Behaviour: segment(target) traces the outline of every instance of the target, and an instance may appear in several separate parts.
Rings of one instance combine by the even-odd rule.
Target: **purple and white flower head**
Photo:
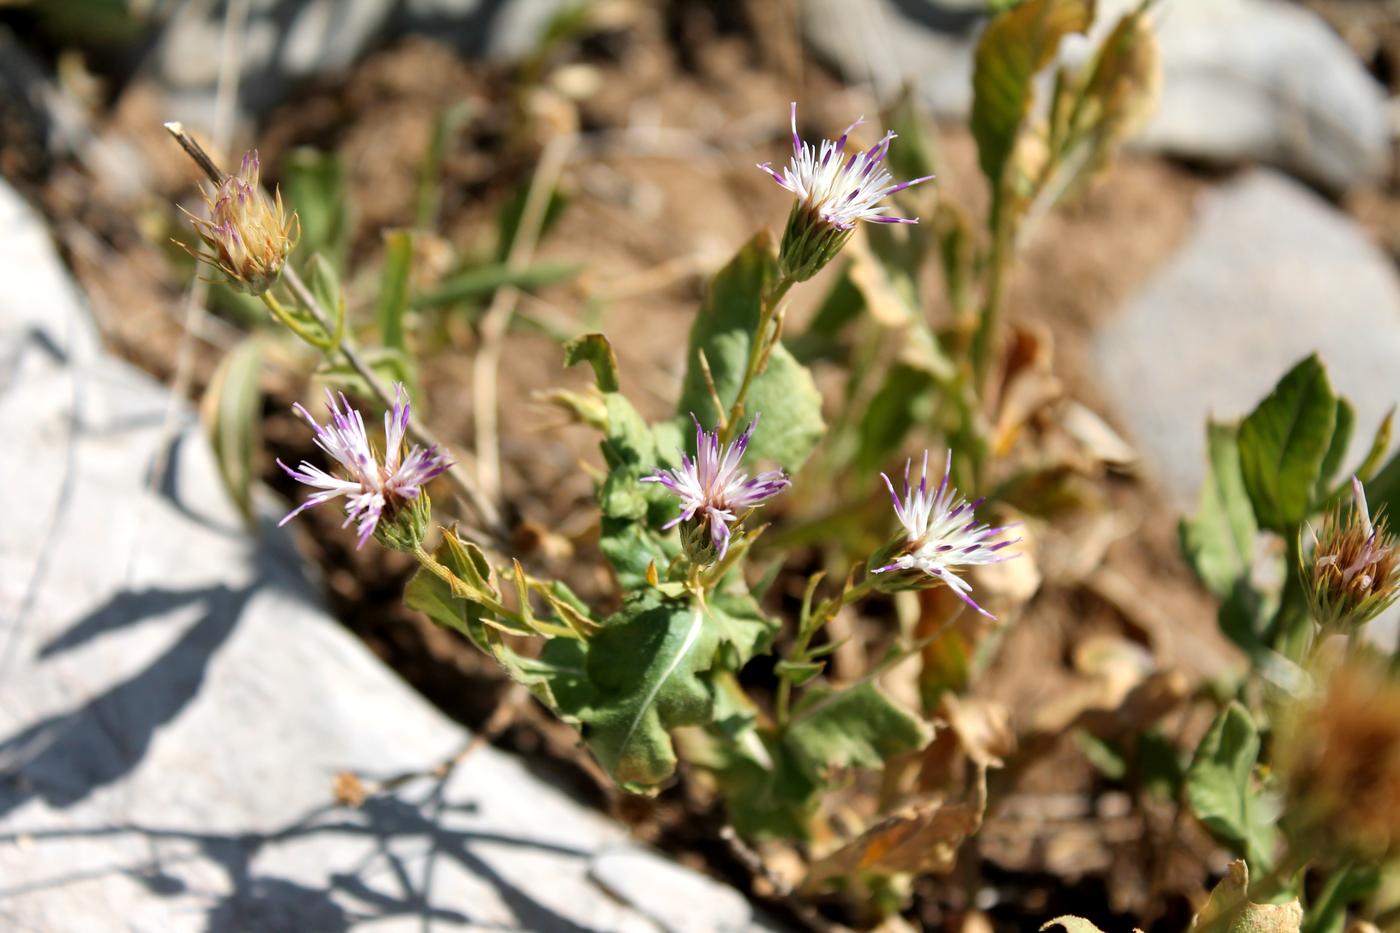
[[[344,395],[325,392],[331,421],[321,426],[301,404],[294,405],[294,411],[315,429],[315,443],[344,468],[345,477],[337,477],[303,460],[296,470],[277,462],[293,479],[319,490],[283,518],[279,525],[284,525],[305,509],[345,496],[346,526],[356,522],[359,548],[379,530],[387,545],[417,544],[427,520],[427,497],[422,487],[449,468],[452,462],[436,447],[407,446],[406,436],[411,410],[402,384],[395,384],[395,402],[384,418],[384,448],[382,460],[370,444],[362,414],[350,405]],[[406,522],[395,522],[403,514]]]
[[[760,505],[790,485],[790,480],[782,470],[763,472],[751,478],[740,469],[740,462],[759,420],[757,414],[737,439],[728,445],[721,445],[718,430],[706,433],[692,414],[696,430],[696,456],[693,461],[684,451],[680,451],[681,467],[663,471],[641,478],[642,483],[659,483],[679,498],[681,513],[663,527],[668,530],[683,522],[688,523],[682,535],[688,554],[698,563],[700,557],[719,560],[726,555],[731,533],[731,524],[739,521],[745,512]],[[709,542],[695,542],[691,536],[707,528]],[[694,547],[698,543],[705,543],[707,547]]]
[[[1022,539],[996,539],[1015,525],[994,527],[978,521],[973,513],[985,500],[981,498],[971,502],[964,500],[950,484],[951,454],[949,450],[942,482],[931,492],[928,485],[928,454],[926,450],[918,487],[910,487],[911,460],[906,462],[903,500],[899,497],[888,475],[881,474],[890,492],[895,511],[903,527],[903,534],[871,562],[884,561],[883,565],[871,569],[874,574],[891,574],[890,589],[920,588],[943,583],[968,605],[983,615],[994,618],[972,599],[970,584],[958,574],[962,568],[1003,562],[1019,555],[1004,550]]]
[[[885,199],[899,191],[932,178],[927,176],[895,184],[884,162],[896,133],[888,131],[871,149],[845,154],[849,135],[864,119],[857,119],[835,140],[822,140],[818,146],[800,140],[796,123],[797,103],[791,105],[792,158],[780,174],[769,162],[758,166],[799,199],[789,217],[780,254],[784,274],[799,282],[810,278],[837,254],[859,221],[882,223],[917,223],[917,218],[895,217],[885,213]]]

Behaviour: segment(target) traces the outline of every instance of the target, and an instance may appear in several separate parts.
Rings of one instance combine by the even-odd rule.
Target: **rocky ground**
[[[716,812],[684,787],[642,802],[599,786],[565,731],[525,707],[492,731],[529,766],[488,746],[437,774],[468,738],[332,622],[335,618],[452,719],[485,728],[507,692],[490,665],[397,604],[408,567],[379,552],[358,552],[330,514],[305,523],[294,538],[243,531],[216,484],[187,407],[115,356],[190,395],[202,387],[242,324],[182,302],[187,280],[164,246],[172,200],[187,199],[194,176],[158,127],[172,116],[207,131],[217,108],[218,61],[229,49],[219,10],[197,1],[128,42],[89,48],[85,65],[61,54],[73,27],[22,8],[0,23],[0,162],[5,176],[0,281],[26,283],[0,303],[0,420],[15,442],[0,453],[6,477],[45,476],[0,537],[0,695],[5,699],[0,747],[0,915],[21,928],[59,929],[118,908],[146,928],[340,928],[367,920],[535,929],[749,929],[753,908],[732,890],[639,849],[599,808],[630,823],[631,835],[746,891],[753,886],[744,865],[715,840]],[[587,263],[587,279],[538,291],[527,310],[544,326],[510,335],[502,381],[504,492],[540,561],[589,566],[591,487],[576,462],[594,457],[589,432],[561,427],[530,393],[565,381],[548,328],[585,305],[618,346],[626,388],[647,415],[666,411],[682,372],[680,341],[706,276],[757,225],[781,220],[784,198],[752,165],[781,153],[788,99],[800,98],[810,125],[834,129],[908,80],[944,123],[942,190],[975,214],[985,207],[965,118],[977,3],[954,0],[809,0],[782,4],[604,3],[603,26],[556,51],[525,102],[509,96],[556,4],[548,0],[250,1],[239,42],[238,138],[259,145],[270,168],[301,144],[340,152],[355,207],[348,247],[357,262],[377,262],[381,227],[414,223],[414,174],[440,114],[465,101],[473,120],[444,155],[437,229],[444,241],[468,250],[534,168],[539,135],[513,133],[522,106],[536,128],[585,134],[564,176],[573,202],[541,247],[541,260]],[[1213,610],[1176,556],[1175,517],[1193,504],[1202,469],[1203,419],[1246,412],[1289,364],[1316,348],[1358,410],[1358,447],[1400,393],[1400,218],[1393,164],[1396,25],[1380,3],[1177,0],[1161,10],[1164,86],[1159,112],[1125,158],[1076,206],[1045,221],[1010,283],[1010,317],[1053,334],[1057,376],[1142,452],[1141,468],[1112,482],[1122,521],[1103,542],[1105,572],[1073,590],[1046,589],[1007,638],[989,689],[1028,728],[1043,707],[1080,683],[1071,658],[1089,636],[1109,632],[1152,646],[1156,664],[1201,682],[1234,660],[1214,632]],[[1028,771],[984,834],[976,901],[1006,930],[1087,902],[1131,914],[1149,883],[1132,870],[1152,833],[1118,813],[1072,742]],[[431,421],[444,438],[469,445],[475,424],[465,396],[475,334],[452,324],[423,372]],[[305,446],[284,408],[302,392],[294,373],[272,369],[264,433],[271,452],[295,458]],[[937,928],[967,908],[967,892],[928,885],[913,919]],[[361,810],[336,806],[335,776],[402,782]],[[275,492],[291,493],[280,473],[266,471]]]

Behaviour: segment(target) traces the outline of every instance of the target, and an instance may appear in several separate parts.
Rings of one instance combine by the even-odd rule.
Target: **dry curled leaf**
[[[946,873],[952,869],[959,847],[981,824],[981,808],[972,803],[946,804],[939,799],[910,805],[872,826],[855,839],[813,862],[806,882],[809,889],[831,878],[867,872],[890,873]]]
[[[1215,933],[1299,933],[1303,918],[1303,911],[1297,898],[1282,904],[1255,904],[1248,900],[1249,878],[1248,868],[1245,860],[1235,860],[1230,864],[1225,875],[1212,891],[1206,903],[1193,922],[1191,930]]]
[[[359,808],[364,802],[368,794],[368,790],[359,777],[352,772],[346,771],[337,774],[334,779],[332,789],[333,797],[338,805],[354,808]]]
[[[1062,927],[1069,933],[1104,933],[1095,925],[1084,919],[1076,916],[1066,915],[1054,919],[1041,926],[1038,930],[1045,931],[1056,926]],[[1135,929],[1133,933],[1141,933],[1140,930]]]

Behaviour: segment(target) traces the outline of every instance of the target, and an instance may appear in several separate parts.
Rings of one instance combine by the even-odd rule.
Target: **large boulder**
[[[1356,465],[1386,411],[1400,399],[1400,284],[1391,261],[1350,218],[1295,181],[1267,169],[1256,169],[1200,196],[1194,228],[1186,241],[1096,337],[1095,358],[1099,373],[1132,435],[1174,501],[1185,510],[1193,509],[1205,466],[1204,423],[1208,417],[1232,421],[1249,412],[1292,365],[1314,350],[1321,354],[1335,388],[1356,403],[1357,425],[1348,466]]]

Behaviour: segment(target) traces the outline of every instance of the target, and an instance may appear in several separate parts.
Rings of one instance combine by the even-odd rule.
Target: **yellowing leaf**
[[[951,870],[961,843],[981,826],[981,810],[970,803],[946,805],[941,801],[931,801],[908,806],[868,829],[857,838],[813,862],[806,885],[814,886],[828,879],[863,872],[888,873],[945,873]]]
[[[1001,188],[1006,168],[1033,100],[1033,77],[1052,61],[1064,36],[1085,31],[1093,20],[1093,0],[1030,0],[996,17],[983,32],[975,53],[971,127],[978,144],[980,166],[995,189]]]
[[[1211,893],[1210,897],[1192,924],[1191,931],[1221,931],[1225,933],[1300,933],[1304,912],[1297,898],[1283,904],[1273,905],[1254,904],[1248,900],[1249,874],[1245,860],[1236,860],[1230,864],[1226,874]]]
[[[1093,167],[1102,167],[1114,148],[1142,125],[1155,107],[1160,91],[1162,79],[1160,57],[1150,17],[1145,10],[1140,9],[1124,16],[1101,46],[1083,94],[1080,112],[1087,117],[1094,143]]]

